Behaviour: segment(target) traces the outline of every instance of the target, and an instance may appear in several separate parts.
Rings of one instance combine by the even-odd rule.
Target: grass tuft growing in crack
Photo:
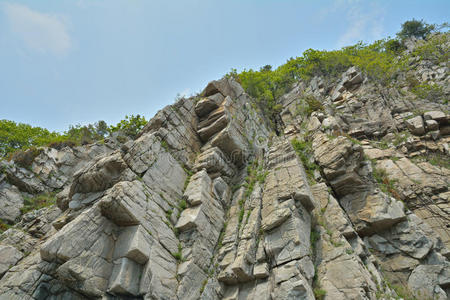
[[[40,194],[33,197],[24,197],[24,206],[20,209],[22,214],[24,214],[34,210],[36,210],[56,204],[56,193],[58,192],[45,192]]]
[[[180,262],[185,260],[184,259],[182,255],[182,246],[180,242],[178,245],[178,251],[176,252],[171,253],[174,258],[178,261]]]
[[[268,172],[264,170],[263,166],[259,164],[258,160],[256,160],[252,162],[247,166],[247,176],[243,185],[241,186],[245,187],[245,191],[243,197],[239,201],[239,205],[240,209],[239,214],[239,227],[240,229],[244,219],[245,211],[245,203],[250,197],[254,190],[255,184],[258,182],[263,185],[268,174]],[[246,224],[250,215],[251,211],[247,212],[247,216],[245,224]]]
[[[314,176],[314,171],[319,169],[319,167],[312,159],[313,155],[312,142],[307,140],[301,141],[297,139],[292,139],[291,143],[296,153],[300,159],[303,165],[309,181],[310,185],[315,184],[316,182]]]

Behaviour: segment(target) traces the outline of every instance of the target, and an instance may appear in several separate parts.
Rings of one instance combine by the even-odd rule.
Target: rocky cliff
[[[423,99],[414,95],[406,85],[383,86],[371,81],[354,66],[334,80],[316,77],[309,81],[299,81],[277,101],[282,108],[275,124],[271,124],[258,105],[233,78],[211,81],[199,96],[180,100],[158,112],[135,140],[121,141],[111,138],[102,143],[62,149],[42,148],[27,167],[14,161],[2,161],[0,179],[0,214],[4,232],[0,234],[0,299],[351,299],[446,299],[450,298],[449,165],[450,120],[449,111],[450,79],[448,65],[413,61],[414,69],[410,75],[420,82],[433,82],[444,90],[445,100]],[[311,98],[318,104],[311,109]]]

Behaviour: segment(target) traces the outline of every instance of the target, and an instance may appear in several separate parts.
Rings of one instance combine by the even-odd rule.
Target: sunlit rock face
[[[271,120],[235,80],[227,77],[209,83],[198,96],[181,99],[159,111],[134,140],[123,143],[114,140],[72,148],[55,149],[43,148],[29,168],[22,168],[13,161],[2,161],[0,180],[0,219],[6,224],[0,235],[0,299],[322,299],[393,299],[407,295],[425,299],[448,299],[450,295],[449,172],[448,161],[450,137],[448,107],[421,98],[413,105],[390,88],[376,85],[354,66],[332,82],[320,77],[296,83],[291,90],[277,100],[281,107],[280,115]],[[25,212],[28,200],[39,195],[52,195],[56,204]],[[315,98],[324,107],[307,115],[301,113],[305,95]],[[440,73],[434,80],[441,85],[448,83],[448,72],[432,70]],[[424,109],[419,115],[414,111],[414,105],[421,105]],[[419,68],[415,71],[419,77],[429,71]]]

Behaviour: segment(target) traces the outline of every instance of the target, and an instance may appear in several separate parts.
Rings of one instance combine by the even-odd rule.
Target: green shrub
[[[51,142],[60,137],[60,134],[55,132],[51,132],[46,129],[39,127],[34,127],[30,125],[22,123],[18,123],[8,120],[0,120],[0,156],[5,156],[8,154],[21,149],[26,149],[33,146],[36,147],[43,146]]]
[[[131,115],[132,116],[125,116],[125,119],[120,121],[117,125],[108,127],[105,121],[99,121],[93,124],[83,125],[78,124],[69,126],[69,129],[63,133],[53,132],[41,127],[34,127],[30,125],[22,123],[18,123],[8,120],[0,120],[0,157],[4,157],[19,150],[25,150],[34,147],[47,146],[57,149],[61,149],[67,146],[72,147],[82,144],[87,144],[103,140],[107,134],[117,131],[120,131],[131,138],[135,138],[137,134],[147,122],[144,117]]]
[[[372,79],[384,83],[388,82],[398,71],[403,70],[406,66],[405,59],[397,59],[397,53],[401,47],[397,44],[398,42],[389,39],[377,41],[371,44],[358,43],[352,46],[330,51],[309,49],[304,52],[302,56],[290,59],[284,64],[273,70],[267,67],[262,68],[258,71],[252,70],[244,70],[239,73],[234,69],[226,75],[236,78],[249,95],[255,98],[261,109],[264,113],[272,119],[279,108],[276,102],[280,97],[291,89],[293,84],[301,79],[308,80],[315,76],[322,76],[336,79],[345,71],[352,66],[356,66]]]
[[[297,113],[304,116],[309,116],[315,111],[323,111],[324,107],[321,101],[317,99],[314,95],[308,94],[301,96],[299,105],[297,107]]]
[[[413,51],[412,55],[424,60],[428,60],[436,64],[443,63],[441,62],[447,63],[450,59],[450,55],[448,47],[450,40],[450,33],[441,33],[432,36],[431,38],[419,46]]]
[[[434,84],[421,84],[412,88],[412,92],[418,97],[429,101],[437,102],[444,99],[445,95],[442,86],[441,86]]]
[[[395,39],[387,39],[384,46],[387,52],[388,51],[389,51],[393,53],[398,54],[402,51],[406,49],[406,48],[399,40]]]
[[[425,38],[435,29],[435,25],[428,24],[426,23],[422,20],[417,20],[413,19],[403,23],[401,26],[402,27],[401,31],[397,33],[397,35],[400,39],[404,40],[404,39],[413,37],[420,38]]]
[[[114,126],[110,126],[109,128],[109,132],[113,132],[120,131],[127,135],[128,136],[134,139],[138,134],[143,127],[147,124],[147,121],[144,116],[140,116],[139,114],[137,115],[129,115],[131,116],[126,115],[124,120],[122,120]]]
[[[405,130],[407,131],[400,132],[396,134],[392,142],[395,147],[397,147],[403,143],[407,141],[407,140],[410,136],[411,135],[409,131]]]

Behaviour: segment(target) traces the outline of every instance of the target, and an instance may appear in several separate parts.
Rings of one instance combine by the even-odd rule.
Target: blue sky
[[[92,0],[36,0],[30,1],[0,1],[0,119],[8,119],[60,131],[66,130],[70,124],[86,124],[101,120],[115,124],[127,114],[140,114],[150,118],[165,105],[173,103],[177,93],[188,95],[199,91],[211,80],[220,78],[232,68],[258,68],[266,64],[277,66],[311,48],[320,49],[334,49],[360,41],[371,41],[395,34],[400,28],[401,23],[412,18],[423,19],[429,23],[449,22],[450,1],[412,0],[405,1],[321,0],[312,1],[276,0]]]

